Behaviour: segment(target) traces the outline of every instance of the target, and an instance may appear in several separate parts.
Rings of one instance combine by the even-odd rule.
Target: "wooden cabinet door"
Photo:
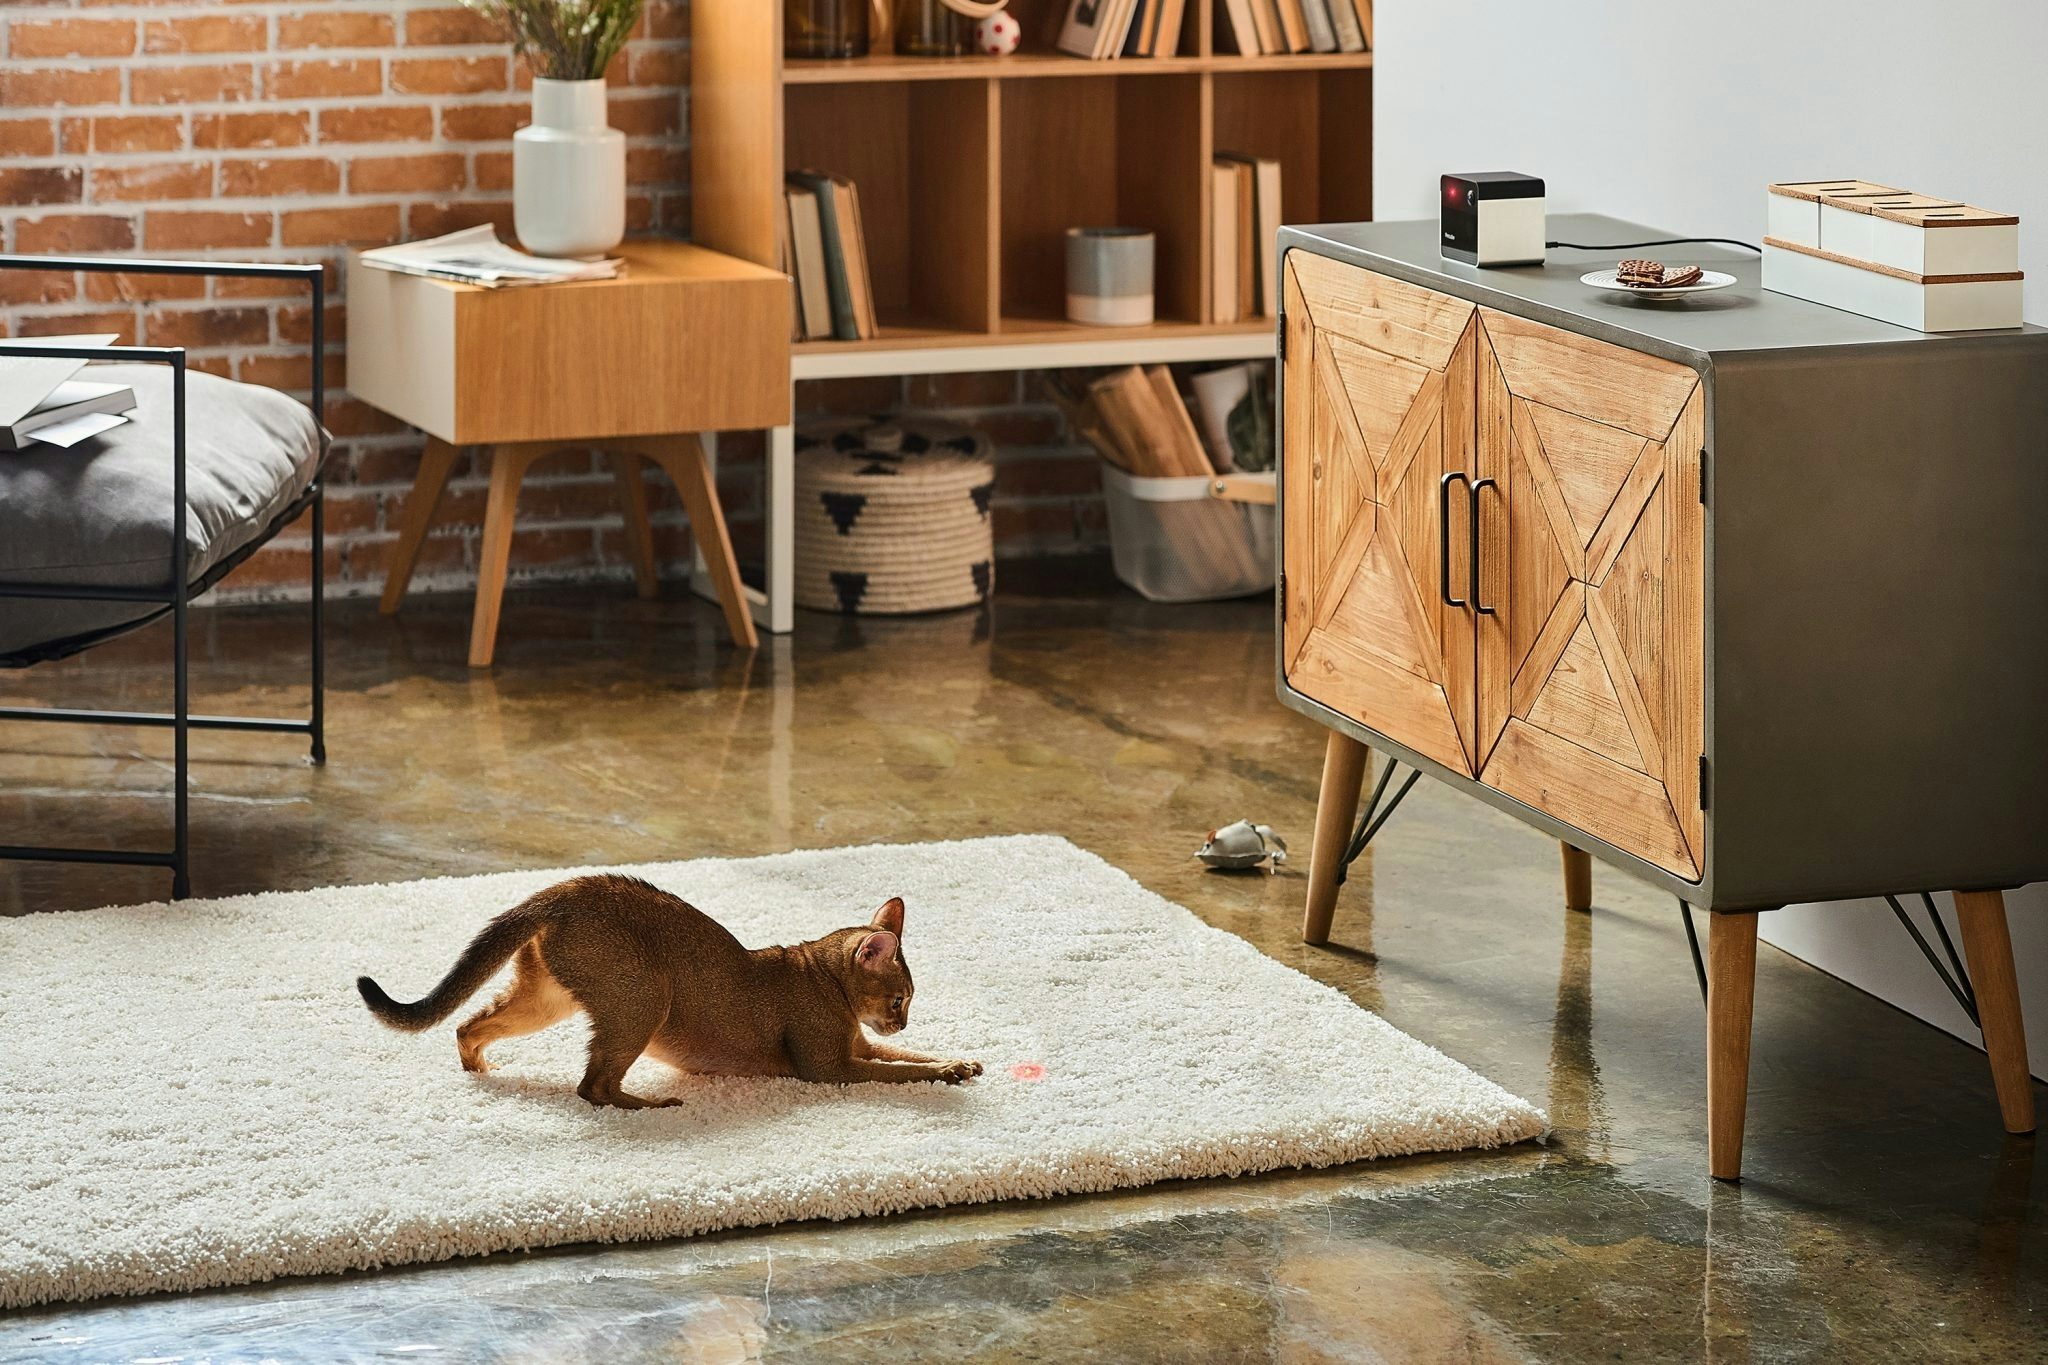
[[[1671,872],[1696,880],[1704,857],[1699,763],[1703,748],[1703,508],[1699,464],[1704,439],[1702,395],[1692,369],[1487,309],[1479,309],[1476,341],[1478,466],[1490,483],[1481,493],[1483,612],[1478,622],[1479,776],[1491,786]]]
[[[1285,271],[1286,334],[1283,490],[1285,596],[1282,638],[1284,673],[1293,689],[1468,777],[1477,772],[1473,618],[1467,600],[1476,322],[1472,304],[1302,251],[1293,251]]]

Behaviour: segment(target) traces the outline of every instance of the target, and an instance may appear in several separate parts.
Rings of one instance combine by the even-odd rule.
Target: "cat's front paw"
[[[938,1075],[938,1079],[949,1085],[956,1085],[983,1073],[983,1067],[979,1062],[964,1060],[957,1060],[945,1064]]]

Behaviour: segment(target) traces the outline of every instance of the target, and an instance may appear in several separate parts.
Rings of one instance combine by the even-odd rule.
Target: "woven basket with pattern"
[[[795,600],[804,607],[840,613],[903,614],[953,609],[985,602],[994,588],[990,501],[996,472],[987,440],[963,427],[916,417],[879,417],[852,422],[837,420],[800,426],[796,443]]]

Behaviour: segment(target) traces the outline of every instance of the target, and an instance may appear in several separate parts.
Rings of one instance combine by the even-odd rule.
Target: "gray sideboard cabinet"
[[[1594,291],[1578,277],[1631,252],[1554,251],[1544,266],[1481,270],[1439,257],[1433,222],[1291,227],[1282,231],[1279,698],[1329,727],[1303,936],[1326,941],[1356,812],[1371,747],[1512,814],[1562,841],[1568,907],[1590,905],[1590,854],[1712,913],[1707,941],[1709,1168],[1722,1179],[1740,1175],[1758,913],[1791,903],[1952,890],[2005,1127],[2031,1132],[2033,1107],[2002,893],[2048,876],[2048,330],[1926,335],[1760,289],[1757,262],[1725,248],[1669,248],[1666,259],[1704,260],[1739,277],[1736,287],[1671,304]],[[1553,239],[1614,244],[1677,235],[1601,216],[1552,218]]]

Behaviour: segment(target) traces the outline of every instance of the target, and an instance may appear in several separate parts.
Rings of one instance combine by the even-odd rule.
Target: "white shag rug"
[[[1539,1110],[1059,838],[1026,836],[628,867],[713,914],[749,946],[794,941],[866,919],[890,894],[907,898],[905,954],[919,986],[905,1047],[982,1060],[988,1073],[970,1084],[822,1086],[785,1079],[694,1079],[643,1059],[627,1082],[640,1093],[687,1095],[686,1106],[633,1112],[592,1109],[575,1095],[587,1033],[580,1018],[494,1046],[489,1077],[461,1071],[451,1033],[498,985],[427,1034],[403,1035],[373,1021],[352,986],[366,972],[402,999],[425,993],[487,917],[570,872],[525,872],[0,919],[0,1307],[222,1285],[575,1242],[662,1238],[800,1219],[839,1218],[1515,1142],[1545,1131]]]

